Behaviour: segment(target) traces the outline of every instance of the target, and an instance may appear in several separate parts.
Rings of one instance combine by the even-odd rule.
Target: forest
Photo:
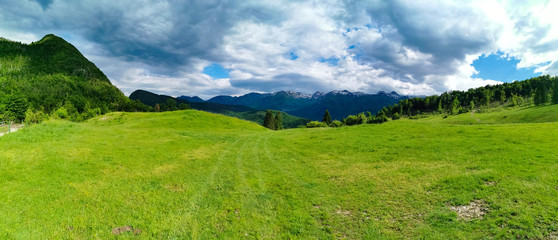
[[[0,121],[37,122],[49,117],[80,121],[111,111],[146,111],[150,110],[149,106],[128,99],[120,90],[113,86],[106,76],[91,62],[86,59],[76,48],[61,38],[52,35],[48,35],[39,41],[28,45],[0,38]]]

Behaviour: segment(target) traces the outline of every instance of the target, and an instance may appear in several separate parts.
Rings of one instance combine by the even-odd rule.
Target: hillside
[[[107,78],[93,63],[89,61],[73,46],[63,39],[53,35],[47,35],[39,41],[28,45],[3,39],[0,43],[0,99],[0,118],[4,120],[23,120],[28,109],[44,112],[48,114],[63,106],[69,111],[85,112],[97,108],[99,112],[107,112],[111,110],[122,110],[129,105],[129,101],[120,90],[113,86]]]
[[[469,125],[450,121],[467,115],[391,121],[380,125],[271,131],[250,122],[194,110],[159,113],[112,113],[80,123],[54,121],[32,126],[0,138],[0,197],[4,204],[0,204],[0,235],[7,239],[66,238],[70,239],[97,238],[190,239],[224,238],[291,239],[482,239],[552,239],[558,237],[558,153],[555,146],[558,141],[557,119],[549,116],[545,123],[529,123],[533,118],[520,116],[543,116],[556,110],[554,105],[475,114],[481,121],[493,119],[491,124]],[[504,124],[496,122],[504,115],[512,117],[522,123]]]
[[[274,93],[250,93],[239,97],[227,96],[216,96],[206,102],[247,106],[259,110],[271,109],[283,111],[295,116],[306,118],[313,120],[321,120],[326,110],[328,109],[333,119],[340,120],[349,115],[367,111],[375,113],[384,107],[398,102],[409,97],[405,96],[401,96],[394,92],[390,93],[380,92],[376,94],[366,94],[359,92],[344,91],[334,91],[327,93],[317,92],[311,95],[290,91],[282,91]]]
[[[169,99],[175,101],[179,104],[181,103],[188,104],[191,108],[204,111],[221,114],[255,122],[261,125],[265,116],[265,111],[261,110],[256,110],[249,107],[238,105],[233,105],[209,102],[192,102],[188,101],[183,97],[182,99],[164,95],[160,95],[142,90],[136,90],[129,96],[131,100],[137,100],[145,104],[153,107],[157,104],[165,104]],[[286,128],[293,128],[306,125],[309,121],[308,119],[292,116],[283,112],[283,126]]]

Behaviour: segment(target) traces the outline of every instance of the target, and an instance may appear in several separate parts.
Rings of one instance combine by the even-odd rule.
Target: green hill
[[[553,105],[543,106],[532,106],[513,108],[496,108],[486,109],[482,112],[466,113],[448,117],[442,121],[444,122],[458,124],[486,124],[509,123],[539,123],[554,122],[558,121],[558,104]]]
[[[194,239],[222,238],[227,239],[251,238],[258,239],[445,239],[552,239],[558,237],[558,149],[558,129],[554,106],[544,106],[475,114],[478,118],[491,124],[467,124],[465,114],[443,118],[439,116],[414,120],[406,119],[384,123],[335,128],[295,129],[270,131],[254,123],[220,115],[191,110],[159,113],[112,113],[80,123],[51,121],[26,128],[0,138],[0,237],[7,239],[85,239],[89,238]],[[545,123],[538,123],[537,116],[546,116]],[[509,118],[513,124],[504,123]]]
[[[103,113],[112,110],[124,110],[132,104],[122,92],[112,85],[105,75],[91,62],[86,59],[75,47],[61,38],[53,35],[47,35],[42,39],[29,45],[2,39],[0,44],[0,119],[9,120],[22,120],[25,116],[25,112],[28,108],[50,113],[63,106],[73,109],[80,113],[97,108]]]
[[[131,100],[136,100],[153,107],[157,104],[165,104],[168,100],[172,100],[178,104],[182,103],[187,104],[194,109],[215,113],[219,113],[228,116],[236,117],[242,119],[255,122],[262,125],[265,117],[266,111],[253,109],[245,106],[224,104],[209,102],[190,102],[186,100],[164,95],[160,95],[143,90],[136,90],[129,96]],[[304,126],[311,120],[293,116],[283,112],[282,114],[283,118],[283,126],[286,128],[295,128],[299,126]]]

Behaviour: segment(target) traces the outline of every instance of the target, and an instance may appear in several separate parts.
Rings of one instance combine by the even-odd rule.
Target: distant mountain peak
[[[189,102],[196,102],[196,103],[200,102],[204,102],[206,101],[202,99],[197,96],[189,97],[191,96],[184,96],[184,95],[179,97],[176,99],[180,99],[185,100]]]
[[[313,96],[311,95],[299,92],[297,92],[290,90],[286,90],[288,91],[279,91],[273,94],[276,95],[282,95],[291,97],[296,98],[310,98]]]
[[[313,99],[316,99],[324,96],[325,94],[325,93],[318,91],[316,91],[312,96]]]

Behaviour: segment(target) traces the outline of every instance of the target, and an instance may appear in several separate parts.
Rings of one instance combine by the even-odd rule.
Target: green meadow
[[[385,123],[336,128],[294,129],[273,132],[251,122],[193,110],[158,113],[112,113],[83,122],[51,121],[31,126],[0,138],[0,239],[250,239],[500,239],[558,239],[558,105],[549,106],[503,109],[482,113],[467,113],[450,117],[435,116],[419,119],[402,119]],[[480,205],[481,216],[464,218],[453,209],[473,203]]]

